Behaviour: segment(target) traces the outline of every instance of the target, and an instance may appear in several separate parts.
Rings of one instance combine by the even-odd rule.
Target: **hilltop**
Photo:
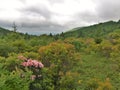
[[[101,23],[88,26],[82,27],[77,27],[70,30],[66,32],[60,34],[54,35],[53,36],[50,32],[50,35],[45,34],[41,35],[41,37],[44,36],[52,36],[56,39],[57,37],[57,39],[61,38],[76,37],[74,38],[85,37],[89,37],[94,38],[98,37],[102,38],[107,36],[108,34],[113,32],[120,31],[120,21],[117,22],[113,21],[107,21],[109,22],[105,22]],[[11,31],[7,29],[5,29],[1,27],[0,28],[0,36],[2,36],[12,33],[17,33],[17,34],[25,36],[25,35],[29,36],[33,36],[37,37],[37,35],[33,35],[25,34],[17,32]]]
[[[12,32],[8,30],[1,27],[0,28],[0,36],[3,35],[7,35],[5,34]]]
[[[64,32],[64,37],[94,37],[92,38],[99,37],[104,37],[110,33],[116,31],[120,31],[120,21],[116,22],[112,21],[108,21],[108,22],[101,23],[89,26],[83,27],[78,27],[71,30],[65,33]]]

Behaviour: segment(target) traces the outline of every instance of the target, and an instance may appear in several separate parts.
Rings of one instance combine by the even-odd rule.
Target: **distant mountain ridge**
[[[64,38],[71,37],[90,37],[94,38],[99,37],[104,37],[110,33],[116,31],[120,31],[120,19],[118,22],[112,21],[105,22],[89,26],[82,27],[78,27],[74,28],[73,29],[61,34],[60,36],[64,37]],[[11,31],[7,29],[0,27],[0,36],[3,36],[8,34],[9,33],[14,33],[14,31]],[[24,35],[23,33],[16,32],[17,34]],[[29,36],[37,36],[35,35],[26,35]],[[60,34],[56,35],[54,36],[59,36],[59,35]]]
[[[117,30],[118,31],[119,30],[120,32],[120,19],[118,22],[112,21],[110,21],[106,22],[93,25],[84,27],[78,27],[71,30],[65,33],[64,32],[64,37],[103,37],[112,32]]]
[[[3,35],[5,35],[12,32],[13,31],[10,31],[4,28],[0,27],[0,36]]]

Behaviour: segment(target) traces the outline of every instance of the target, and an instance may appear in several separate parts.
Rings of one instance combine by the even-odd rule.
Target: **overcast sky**
[[[0,0],[0,25],[1,27],[10,28],[12,27],[12,23],[14,22],[16,23],[18,27],[18,31],[23,32],[27,32],[31,34],[35,34],[52,33],[57,33],[64,32],[68,30],[73,28],[78,27],[95,24],[96,23],[112,20],[119,20],[120,18],[120,0]]]

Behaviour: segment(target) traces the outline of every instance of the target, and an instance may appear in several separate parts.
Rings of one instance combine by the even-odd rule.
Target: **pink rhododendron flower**
[[[21,60],[22,60],[26,61],[22,63],[22,66],[27,66],[25,67],[30,66],[32,66],[38,68],[43,68],[44,66],[42,63],[37,61],[38,60],[27,59],[27,58],[23,56],[19,56],[17,57]]]
[[[21,56],[22,57],[18,57],[22,60],[24,60],[26,61],[22,63],[22,66],[27,66],[25,67],[32,66],[38,68],[43,68],[45,66],[40,62],[39,62],[36,60],[28,59],[28,61],[25,57]]]
[[[23,62],[22,65],[24,66],[28,66],[30,65],[26,62]]]
[[[40,62],[39,63],[39,67],[42,68],[45,66]]]

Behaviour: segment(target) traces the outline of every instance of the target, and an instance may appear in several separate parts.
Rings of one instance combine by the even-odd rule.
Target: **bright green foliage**
[[[70,37],[72,38],[67,38],[63,41],[66,43],[68,43],[74,45],[75,49],[75,50],[79,52],[80,51],[85,47],[84,40],[81,38],[77,39],[77,38]]]
[[[73,45],[60,42],[54,42],[56,43],[52,43],[47,46],[44,46],[39,49],[40,56],[40,60],[42,60],[42,61],[45,66],[45,67],[49,68],[49,72],[50,72],[49,74],[51,75],[51,79],[54,81],[50,82],[54,85],[54,89],[57,90],[72,90],[76,88],[77,87],[74,82],[76,82],[76,80],[73,75],[75,74],[72,74],[69,72],[69,75],[68,72],[69,70],[70,72],[71,71],[73,66],[77,67],[76,66],[76,64],[77,60],[75,56],[74,58],[75,54],[75,50]],[[79,74],[76,75],[79,76]],[[71,87],[71,88],[68,87],[72,86]]]
[[[69,32],[67,32],[55,35],[49,34],[51,35],[42,34],[44,35],[39,36],[19,33],[6,30],[7,29],[0,28],[0,90],[119,90],[120,88],[120,25],[120,21],[118,22],[109,21],[109,22],[102,23],[95,25],[94,25],[87,27],[76,28]],[[33,60],[36,62],[40,62],[44,64],[44,68],[33,67],[36,65],[23,65],[23,62],[27,63],[27,60]],[[18,56],[25,56],[26,60],[22,60],[18,59]]]
[[[12,53],[14,54],[10,54],[8,58],[5,58],[3,64],[3,68],[9,71],[13,71],[17,68],[15,67],[19,67],[21,62],[19,59],[18,60],[16,54]],[[2,59],[2,61],[3,61],[3,60]]]
[[[87,85],[85,90],[114,90],[114,89],[111,84],[109,78],[106,78],[105,82],[104,80],[103,82],[98,79],[94,78],[90,80],[87,82]]]
[[[16,56],[16,54],[12,54],[15,56],[11,56],[7,58],[1,57],[0,58],[0,90],[29,90],[29,85],[31,81],[30,79],[31,73],[32,75],[31,71],[28,71],[27,68],[25,73],[22,69],[20,69],[21,64],[20,66],[20,60],[19,62]],[[24,74],[24,78],[23,76],[22,74]]]
[[[26,52],[21,55],[24,55],[26,58],[37,59],[39,58],[39,54],[35,52]]]
[[[8,57],[9,53],[11,53],[15,51],[15,48],[8,44],[9,43],[4,44],[6,43],[0,43],[0,56]]]
[[[96,38],[101,37],[99,38],[103,37],[107,37],[105,36],[112,32],[119,29],[119,22],[109,21],[108,22],[102,23],[101,23],[94,25],[86,27],[79,27],[65,33],[64,32],[64,37],[89,37]]]
[[[41,47],[39,50],[40,56],[40,58],[45,65],[46,66],[48,67],[49,66],[52,64],[54,64],[61,63],[62,67],[66,67],[66,65],[69,65],[73,63],[70,63],[74,60],[74,56],[75,50],[73,45],[69,44],[67,44],[59,42],[54,42],[56,43],[51,43],[50,45]]]
[[[29,85],[31,81],[30,78],[31,73],[29,72],[25,72],[24,75],[25,73],[25,77],[23,78],[20,77],[21,72],[17,70],[10,73],[6,74],[1,74],[0,78],[0,82],[2,82],[2,85],[0,86],[0,90],[29,90]]]
[[[61,83],[59,84],[60,86],[58,87],[58,90],[75,90],[77,88],[80,83],[79,83],[78,79],[74,79],[79,76],[79,73],[76,72],[66,72],[64,75],[64,76],[62,76],[59,82]],[[63,74],[62,75],[63,75]]]

